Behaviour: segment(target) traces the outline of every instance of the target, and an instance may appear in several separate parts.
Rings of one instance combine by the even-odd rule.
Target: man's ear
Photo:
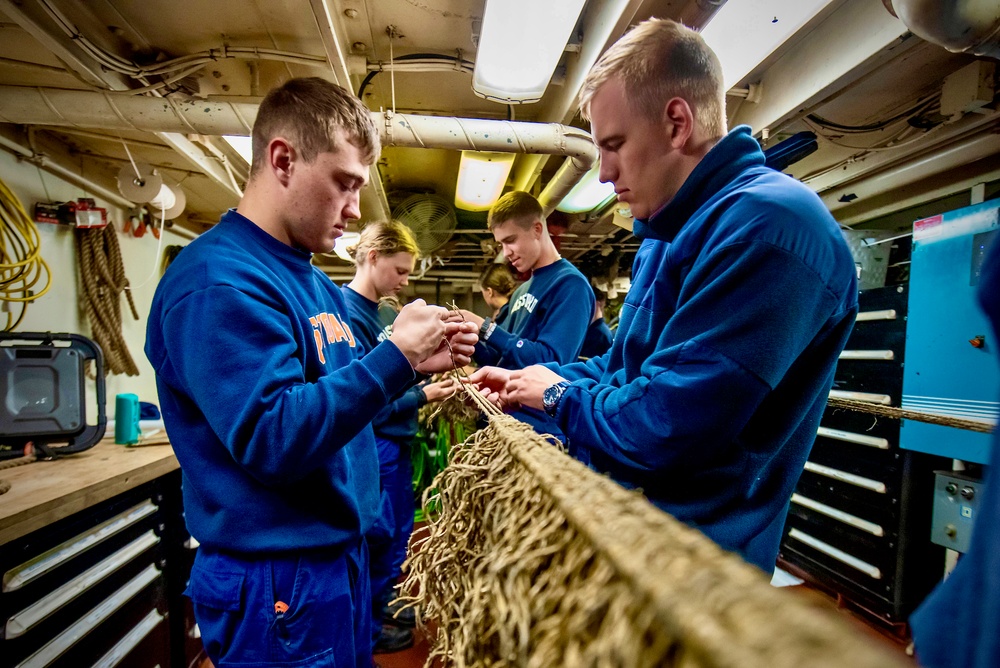
[[[694,133],[695,118],[693,110],[687,101],[679,97],[674,97],[667,101],[664,107],[662,122],[672,147],[676,149],[682,149]]]
[[[296,159],[296,155],[294,147],[284,137],[276,137],[269,142],[267,148],[267,153],[268,167],[282,185],[287,186],[290,179],[293,165]]]
[[[532,229],[537,240],[543,238],[545,227],[542,221],[536,220],[533,224]]]

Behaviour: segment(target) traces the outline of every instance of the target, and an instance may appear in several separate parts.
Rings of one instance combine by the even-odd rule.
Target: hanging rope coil
[[[16,319],[8,312],[4,331],[13,331],[22,321],[29,303],[46,294],[51,286],[51,273],[40,253],[40,236],[34,223],[15,194],[4,182],[0,180],[0,262],[0,301],[20,303],[22,307]],[[36,288],[43,276],[45,280],[42,288]]]
[[[134,304],[125,273],[115,227],[111,224],[103,228],[75,230],[76,247],[80,272],[80,282],[85,312],[91,324],[93,338],[101,347],[105,357],[105,373],[139,375],[139,371],[129,351],[122,332],[121,293],[125,293],[133,318],[139,321],[139,315]]]
[[[438,630],[427,666],[438,660],[453,666],[663,666],[749,668],[819,667],[882,668],[898,665],[894,658],[860,640],[837,614],[795,594],[771,587],[762,573],[653,506],[641,496],[586,468],[521,422],[484,407],[490,423],[453,451],[450,463],[424,495],[423,505],[432,522],[415,534],[402,599],[417,609],[418,619],[435,621]],[[467,390],[482,405],[477,392]]]

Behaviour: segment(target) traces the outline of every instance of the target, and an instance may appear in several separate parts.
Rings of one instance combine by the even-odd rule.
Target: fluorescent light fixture
[[[599,171],[600,163],[598,162],[592,167],[570,191],[557,207],[557,210],[567,213],[579,213],[591,211],[615,197],[614,184],[610,182],[602,184],[599,179]]]
[[[347,248],[357,244],[360,239],[360,232],[345,231],[341,236],[336,239],[333,251],[338,257],[348,262],[354,263],[354,259],[347,253]]]
[[[473,90],[479,96],[505,103],[524,103],[537,102],[542,96],[576,25],[586,0],[487,0],[479,40],[473,79]]]
[[[462,151],[455,200],[456,207],[466,210],[475,211],[488,210],[499,198],[514,161],[515,154],[486,152]]]
[[[741,80],[833,0],[734,0],[725,3],[700,33],[719,58],[722,64],[724,84],[726,91],[738,84]]]
[[[227,135],[222,137],[230,146],[238,152],[240,156],[244,158],[248,165],[252,164],[252,141],[251,137],[241,136],[233,136]]]

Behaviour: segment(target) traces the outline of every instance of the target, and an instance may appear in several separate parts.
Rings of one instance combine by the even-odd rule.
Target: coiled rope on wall
[[[0,179],[0,248],[0,301],[20,303],[21,308],[16,320],[9,311],[3,331],[13,331],[23,319],[29,303],[45,295],[51,287],[51,273],[40,253],[40,236],[34,223],[15,193]],[[44,275],[45,281],[41,288],[36,287]]]
[[[92,336],[102,349],[105,359],[105,373],[139,375],[139,371],[129,351],[122,332],[121,294],[124,290],[134,320],[139,320],[125,273],[115,228],[112,223],[103,228],[75,229],[75,237],[83,305],[92,330]]]
[[[658,509],[641,496],[586,468],[521,422],[493,410],[487,427],[453,450],[450,463],[424,495],[423,506],[432,521],[414,535],[402,597],[417,608],[418,618],[436,623],[437,633],[427,666],[438,660],[453,666],[569,666],[779,668],[823,667],[882,668],[900,665],[894,657],[856,637],[842,618],[800,595],[773,588],[761,572]]]

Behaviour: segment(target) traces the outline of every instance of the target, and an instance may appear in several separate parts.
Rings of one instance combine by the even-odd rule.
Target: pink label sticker
[[[913,222],[913,239],[915,240],[927,238],[939,235],[941,233],[943,221],[943,216],[941,214]]]

